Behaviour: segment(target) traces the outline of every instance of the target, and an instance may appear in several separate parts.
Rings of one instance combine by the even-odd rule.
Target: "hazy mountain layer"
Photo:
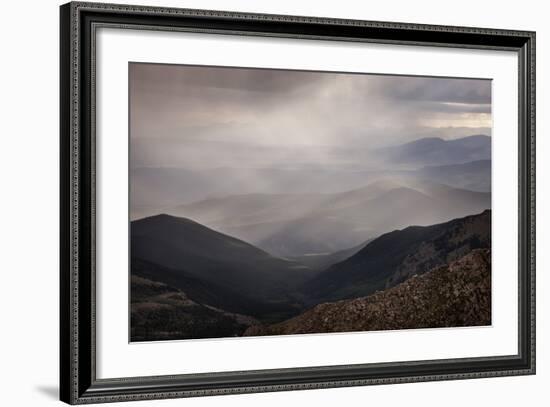
[[[220,198],[232,195],[263,194],[312,194],[335,193],[359,187],[387,175],[388,171],[379,171],[312,168],[217,168],[207,170],[191,170],[180,168],[156,168],[138,168],[131,171],[131,215],[132,220],[161,213],[178,206],[203,200]]]
[[[489,160],[491,157],[491,138],[484,135],[476,135],[458,139],[446,140],[437,137],[420,139],[402,145],[380,149],[377,153],[378,160],[392,163],[397,166],[410,165],[418,165],[422,166],[431,165],[442,165],[459,164],[473,161],[484,160]]]
[[[305,255],[291,258],[291,260],[295,261],[301,264],[303,264],[316,271],[324,271],[325,269],[333,264],[338,263],[352,256],[368,244],[368,243],[374,239],[370,239],[362,243],[349,249],[345,249],[330,253]]]
[[[131,219],[136,219],[165,212],[177,206],[203,200],[224,197],[231,195],[258,194],[317,194],[336,193],[359,188],[380,179],[391,177],[405,177],[415,181],[430,180],[456,187],[484,192],[490,192],[490,166],[476,164],[477,161],[491,161],[491,138],[486,136],[472,136],[453,140],[444,140],[440,138],[424,138],[409,143],[374,150],[346,149],[342,153],[342,164],[329,166],[321,161],[316,165],[290,165],[286,168],[276,167],[226,167],[207,169],[197,169],[153,167],[132,168],[130,177]],[[425,166],[449,167],[439,169]],[[356,164],[348,163],[350,159]]]
[[[458,164],[437,166],[430,166],[424,167],[410,173],[409,176],[415,179],[434,182],[448,185],[452,187],[482,192],[491,192],[491,160],[480,160],[462,164]]]
[[[406,180],[384,179],[361,188],[336,194],[258,194],[238,195],[206,200],[173,208],[170,213],[191,218],[222,232],[251,243],[276,256],[292,258],[307,255],[323,255],[356,246],[387,231],[413,225],[428,225],[479,212],[491,206],[490,194],[458,189],[428,182]]]
[[[245,336],[362,331],[407,329],[491,325],[491,253],[489,249],[479,249],[472,251],[447,265],[436,267],[427,273],[410,278],[399,285],[382,292],[378,292],[366,297],[320,304],[302,314],[287,321],[267,326],[256,325],[246,329]]]

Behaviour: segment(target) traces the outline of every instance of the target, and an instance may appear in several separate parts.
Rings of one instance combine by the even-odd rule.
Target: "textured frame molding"
[[[74,2],[60,6],[60,144],[61,152],[60,179],[61,183],[60,228],[60,399],[71,404],[78,404],[306,389],[534,374],[535,370],[535,32],[520,31],[292,16],[255,14],[217,11]],[[251,371],[105,379],[96,379],[95,320],[95,29],[101,26],[111,26],[128,29],[182,31],[292,38],[385,43],[515,51],[519,58],[519,234],[518,238],[519,250],[519,354],[509,356],[337,366],[313,367]]]

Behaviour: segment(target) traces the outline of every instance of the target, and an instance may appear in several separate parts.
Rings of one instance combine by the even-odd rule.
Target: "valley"
[[[276,257],[250,244],[206,227],[188,219],[162,215],[146,218],[132,223],[131,296],[132,341],[148,340],[250,335],[256,332],[262,335],[271,332],[270,327],[315,311],[316,316],[325,304],[372,296],[387,292],[436,269],[457,268],[458,260],[480,250],[490,250],[490,210],[481,213],[430,226],[412,226],[384,234],[350,250],[333,253],[317,263]]]

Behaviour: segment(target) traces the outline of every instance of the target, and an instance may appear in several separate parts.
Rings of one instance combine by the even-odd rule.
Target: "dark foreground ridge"
[[[413,226],[387,233],[369,243],[357,253],[342,262],[334,264],[302,286],[303,291],[309,300],[310,305],[368,296],[376,292],[391,288],[405,281],[414,275],[420,275],[437,267],[449,264],[475,249],[489,249],[491,245],[491,211],[487,210],[479,214],[469,216],[430,226]]]
[[[414,276],[397,286],[382,292],[378,292],[367,297],[320,304],[300,315],[286,321],[271,325],[253,325],[245,331],[244,336],[251,336],[362,331],[447,327],[482,326],[491,324],[491,253],[489,249],[478,249],[472,251],[459,259],[447,265],[437,267],[422,275]]]
[[[211,306],[195,302],[184,292],[168,285],[137,276],[131,276],[131,327],[130,338],[132,342],[145,341],[183,339],[196,339],[200,338],[240,336],[248,325],[259,322],[253,318],[221,310]]]
[[[490,211],[427,227],[413,226],[387,233],[368,243],[356,253],[320,272],[293,260],[278,258],[250,244],[220,233],[190,220],[168,216],[158,216],[132,222],[131,298],[131,341],[226,337],[247,335],[269,335],[275,333],[337,332],[359,330],[400,329],[447,326],[484,325],[490,318],[490,279],[485,293],[477,275],[467,274],[482,270],[490,277],[490,264],[467,267],[449,279],[441,270],[456,269],[455,263],[473,251],[490,250],[491,226]],[[467,297],[476,290],[482,290],[476,298]]]

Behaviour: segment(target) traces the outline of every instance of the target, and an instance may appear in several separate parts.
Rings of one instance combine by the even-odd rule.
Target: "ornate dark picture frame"
[[[289,390],[501,376],[535,374],[535,32],[520,31],[288,16],[73,2],[61,6],[60,71],[61,168],[60,317],[60,399],[71,404],[76,404]],[[505,50],[517,52],[519,61],[519,192],[519,267],[519,353],[509,356],[348,365],[218,373],[100,379],[96,378],[95,261],[95,58],[94,39],[96,27],[111,26],[142,30],[166,30],[340,41],[348,41],[493,50]]]

